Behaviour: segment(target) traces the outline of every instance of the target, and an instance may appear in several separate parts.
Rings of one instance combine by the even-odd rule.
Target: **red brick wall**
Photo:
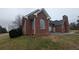
[[[64,25],[65,29],[65,32],[69,32],[69,26],[68,17],[67,16],[63,16]]]
[[[58,32],[64,32],[64,26],[62,29],[62,26],[57,26],[55,31]]]
[[[27,21],[22,21],[22,30],[24,35],[31,35],[32,33],[32,28],[30,20],[24,19],[24,18],[22,19]],[[26,24],[25,25],[25,23],[26,23]]]
[[[26,19],[24,17],[22,20],[22,31],[25,36],[26,34]]]
[[[35,34],[38,35],[48,35],[49,34],[48,29],[49,26],[47,18],[43,13],[39,13],[41,14],[38,14],[37,18],[36,16],[34,16],[35,20],[35,25],[36,29],[35,33],[36,32]],[[25,30],[22,31],[28,33],[25,35],[30,35],[34,34],[34,33],[34,29],[32,29],[32,25],[31,20],[28,19],[26,22],[26,26],[22,29],[26,28],[26,32]],[[40,19],[44,19],[45,23],[45,29],[40,29]]]
[[[48,31],[49,24],[48,23],[47,17],[42,13],[38,14],[38,16],[36,18],[36,25],[35,23],[36,27],[36,35],[48,35],[49,32]],[[44,19],[45,23],[45,29],[40,29],[40,19]]]
[[[55,32],[69,32],[69,25],[68,18],[65,14],[65,16],[63,16],[63,24],[60,26],[55,26]],[[53,26],[51,26],[52,28],[52,33],[53,31]],[[63,26],[63,27],[62,28],[62,26]]]
[[[26,31],[27,35],[31,35],[32,33],[31,34],[32,31],[31,24],[30,20],[27,20],[26,23]]]

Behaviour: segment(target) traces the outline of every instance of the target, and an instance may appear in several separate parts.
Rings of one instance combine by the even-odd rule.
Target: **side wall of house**
[[[64,32],[64,28],[62,24],[61,26],[56,26],[55,28],[55,32],[59,32],[63,33]]]
[[[69,32],[69,26],[68,22],[65,22],[64,26],[65,28],[65,32]]]
[[[38,35],[48,35],[49,33],[49,21],[46,16],[42,13],[40,13],[36,16],[38,17],[34,16],[35,21],[34,25],[35,23],[35,34]],[[32,24],[31,20],[27,20],[27,18],[25,22],[22,23],[24,23],[22,27],[23,27],[22,30],[23,30],[23,34],[26,35],[30,35],[34,34],[34,29],[32,29]],[[45,29],[40,29],[40,21],[42,18],[45,22]],[[25,20],[25,19],[24,18],[24,20]]]
[[[36,22],[35,20],[36,24],[35,22],[36,28],[36,35],[48,35],[49,33],[49,25],[48,21],[49,21],[46,16],[42,13],[39,13],[37,17],[36,18]],[[40,21],[42,18],[45,22],[45,29],[40,29]]]
[[[32,35],[32,25],[30,20],[28,19],[26,22],[26,35]]]
[[[24,35],[31,35],[32,34],[32,30],[31,21],[27,19],[23,18],[22,25],[22,31]]]

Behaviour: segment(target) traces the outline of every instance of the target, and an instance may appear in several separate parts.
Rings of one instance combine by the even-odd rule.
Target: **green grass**
[[[46,38],[42,37],[37,37],[23,36],[19,37],[11,39],[10,39],[8,35],[0,37],[0,50],[60,50],[65,49],[63,50],[68,49],[68,50],[71,49],[79,49],[79,35],[77,34],[78,35],[74,34],[73,34],[71,35],[64,35],[60,36],[62,35],[58,35],[59,37],[62,36],[61,37],[58,42],[53,42],[51,38],[47,37]]]
[[[55,43],[50,40],[52,39],[47,38],[37,37],[23,36],[16,38],[11,39],[7,36],[3,37],[0,39],[0,49],[3,50],[27,50],[25,49],[30,50],[35,50],[44,49],[42,50],[46,49],[44,50],[53,49],[57,49],[57,44],[55,44]]]
[[[65,35],[61,38],[60,43],[61,48],[63,49],[72,50],[70,49],[75,50],[79,49],[79,34],[74,34],[70,35]]]

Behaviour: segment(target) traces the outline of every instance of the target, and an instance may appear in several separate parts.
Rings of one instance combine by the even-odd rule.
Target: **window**
[[[34,19],[32,22],[32,29],[34,29]]]
[[[40,21],[40,29],[45,29],[45,22],[42,18]]]

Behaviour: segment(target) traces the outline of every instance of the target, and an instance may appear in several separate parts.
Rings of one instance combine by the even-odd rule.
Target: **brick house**
[[[50,17],[46,11],[44,10],[46,9],[38,9],[32,12],[27,15],[23,16],[22,21],[22,30],[24,35],[48,35],[49,33],[48,29],[49,31],[49,23]]]
[[[58,22],[58,20],[54,21],[50,21],[49,26],[50,24],[50,31],[53,32],[60,32],[64,33],[65,32],[69,32],[69,27],[68,16],[64,15],[63,18],[63,20],[59,20]]]

